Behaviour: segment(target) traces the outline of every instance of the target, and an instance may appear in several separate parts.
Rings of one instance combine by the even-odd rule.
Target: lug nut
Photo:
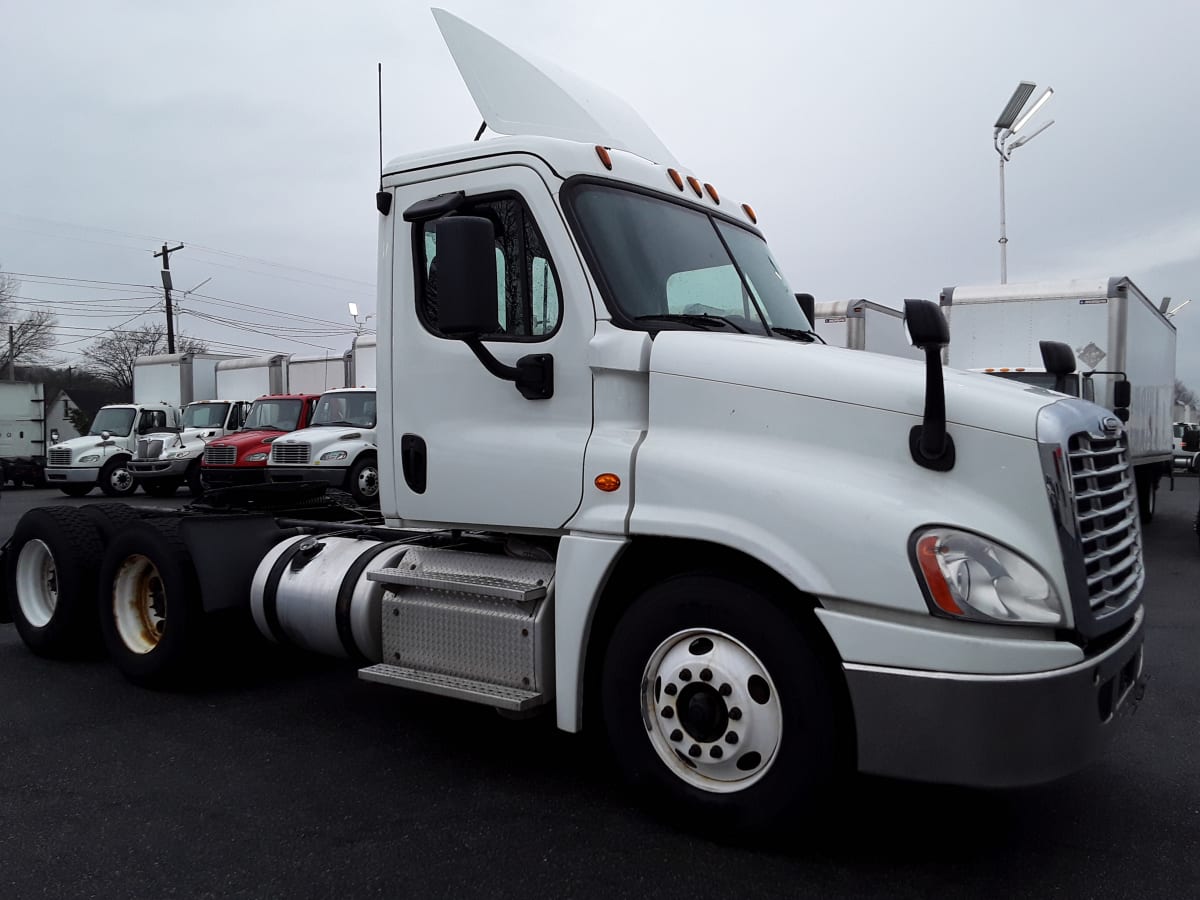
[[[732,691],[731,685],[727,683],[724,683],[720,686],[719,691],[720,695],[727,697],[731,695]]]
[[[736,732],[730,731],[725,736],[725,742],[731,745],[736,745],[738,742],[738,736]]]
[[[664,706],[661,713],[663,717],[669,719],[673,718],[674,714],[674,709],[670,706]]]
[[[712,680],[713,676],[711,669],[706,668],[701,671],[700,676],[701,680],[708,682]]]
[[[719,746],[715,745],[710,748],[710,756],[714,759],[718,759],[722,758],[723,754],[723,749]]]
[[[681,680],[686,682],[692,680],[692,674],[690,669],[684,668],[679,672],[679,676]]]
[[[728,715],[731,720],[736,721],[740,720],[742,716],[742,712],[739,707],[733,707],[728,711]]]
[[[696,758],[701,756],[702,752],[701,747],[697,744],[693,744],[689,749],[688,753],[690,757]]]
[[[682,740],[683,735],[682,730],[676,729],[671,732],[670,740],[674,742],[678,742]]]
[[[664,690],[667,695],[673,696],[677,694],[678,690],[677,686],[673,683],[670,683],[665,686]]]

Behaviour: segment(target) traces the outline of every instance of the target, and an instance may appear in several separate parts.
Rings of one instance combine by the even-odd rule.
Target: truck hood
[[[341,441],[357,440],[371,443],[375,441],[376,428],[360,428],[352,426],[326,426],[322,425],[302,429],[288,434],[280,439],[278,443],[307,443],[314,447],[327,445]]]
[[[100,435],[85,435],[65,440],[53,445],[48,449],[71,449],[73,457],[85,450],[106,446]],[[121,441],[127,438],[120,436],[114,436],[109,443],[113,440]]]
[[[255,430],[257,431],[240,432],[211,440],[208,444],[214,447],[233,447],[237,449],[239,459],[245,454],[270,451],[270,442],[284,436],[289,432],[270,430]]]
[[[650,363],[650,373],[702,379],[886,410],[919,418],[923,416],[926,380],[924,363],[873,353],[755,336],[663,330],[653,340]],[[1036,411],[1063,398],[1061,394],[992,377],[943,368],[948,422],[1031,439],[1036,438]]]

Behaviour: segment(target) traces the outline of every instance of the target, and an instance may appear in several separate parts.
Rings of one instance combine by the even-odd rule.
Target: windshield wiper
[[[814,331],[775,326],[772,326],[771,330],[772,334],[779,334],[794,340],[798,340],[802,342],[813,342],[818,339]]]
[[[750,333],[745,329],[723,316],[704,314],[680,314],[668,314],[646,315],[635,317],[635,321],[655,320],[659,321],[678,322],[695,325],[699,327],[717,327],[726,326],[740,333]]]
[[[314,426],[335,426],[358,427],[362,427],[356,425],[356,423],[344,420],[334,420],[332,421],[314,423]]]

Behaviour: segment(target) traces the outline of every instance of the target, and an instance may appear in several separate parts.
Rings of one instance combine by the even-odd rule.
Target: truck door
[[[390,359],[379,358],[380,397],[391,409],[390,429],[398,515],[407,521],[556,529],[572,517],[581,500],[584,451],[592,424],[592,389],[586,349],[595,329],[595,313],[583,269],[543,177],[529,167],[514,165],[398,189],[395,209]],[[436,219],[406,222],[402,213],[416,202],[462,190],[465,200],[455,213],[487,217],[494,223],[497,272],[497,332],[483,337],[485,346],[509,367],[526,354],[552,354],[554,393],[550,399],[526,400],[513,385],[490,374],[462,341],[446,338],[438,329]]]

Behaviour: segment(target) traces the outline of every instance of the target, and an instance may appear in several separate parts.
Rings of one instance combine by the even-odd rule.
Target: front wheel
[[[136,490],[137,484],[128,468],[128,457],[116,457],[105,463],[100,472],[98,481],[102,492],[111,497],[126,497],[132,495]]]
[[[371,455],[359,459],[350,470],[348,477],[348,489],[356,502],[361,505],[374,505],[379,503],[379,475],[377,459]]]
[[[619,620],[606,651],[601,678],[601,702],[611,750],[630,781],[654,795],[667,811],[692,823],[717,829],[765,826],[816,801],[836,773],[839,755],[834,681],[798,611],[784,611],[760,590],[720,575],[692,574],[673,578],[646,590]]]
[[[173,496],[178,489],[179,483],[172,479],[155,478],[157,479],[147,479],[140,482],[142,489],[147,495],[157,498],[167,498]]]

